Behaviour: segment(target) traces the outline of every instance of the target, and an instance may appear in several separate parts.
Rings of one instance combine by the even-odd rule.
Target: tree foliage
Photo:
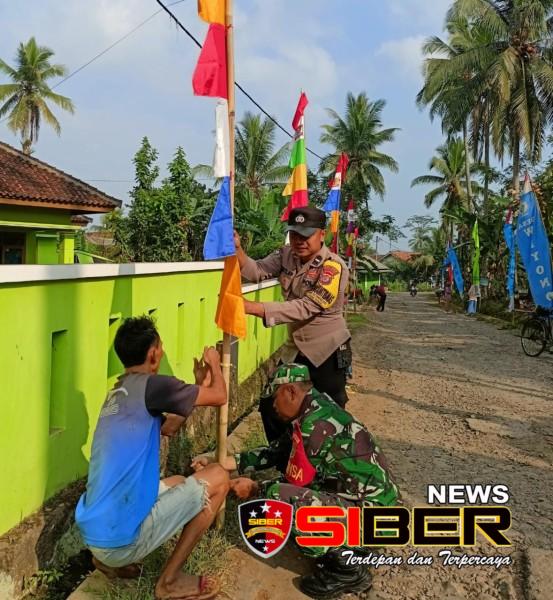
[[[62,109],[70,113],[74,113],[74,106],[71,100],[64,96],[54,93],[48,84],[49,80],[56,77],[63,77],[66,73],[66,68],[59,64],[52,64],[50,60],[55,53],[48,47],[38,45],[32,36],[26,44],[20,43],[16,54],[14,67],[7,64],[4,60],[0,59],[0,72],[8,76],[12,83],[0,84],[0,119],[8,116],[8,127],[15,133],[19,133],[23,150],[27,155],[32,153],[32,145],[38,141],[41,124],[43,120],[55,130],[59,136],[61,132],[61,126],[48,103],[53,103]]]

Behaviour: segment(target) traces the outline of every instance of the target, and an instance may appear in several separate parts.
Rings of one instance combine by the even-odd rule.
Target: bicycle
[[[521,332],[521,343],[523,351],[527,356],[536,357],[540,355],[547,347],[551,353],[553,349],[553,310],[549,310],[537,307],[536,311],[524,322]]]

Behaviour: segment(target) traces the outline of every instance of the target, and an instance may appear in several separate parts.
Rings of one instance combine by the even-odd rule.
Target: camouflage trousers
[[[304,506],[340,506],[344,508],[357,505],[344,499],[337,494],[323,491],[316,491],[306,487],[301,487],[286,483],[278,482],[267,482],[265,485],[267,499],[281,500],[290,504],[294,507],[294,513],[297,508]],[[297,546],[300,551],[307,556],[314,558],[324,555],[329,549],[329,547],[309,547]],[[293,519],[292,530],[293,539],[300,534],[295,527],[295,519]],[[310,535],[303,532],[300,535]]]

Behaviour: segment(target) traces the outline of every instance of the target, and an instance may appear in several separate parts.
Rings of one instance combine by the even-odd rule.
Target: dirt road
[[[426,504],[426,484],[506,484],[510,490],[513,527],[509,533],[514,546],[501,552],[512,557],[513,566],[500,568],[443,566],[440,558],[430,567],[403,566],[377,569],[372,590],[361,598],[369,600],[535,600],[553,599],[553,357],[527,358],[513,332],[461,315],[442,312],[431,295],[412,297],[400,294],[390,296],[385,313],[367,312],[369,323],[354,334],[355,373],[348,408],[378,436],[408,506]],[[236,549],[239,598],[255,600],[304,598],[293,585],[294,579],[306,566],[285,551],[271,561],[262,562]],[[463,552],[493,554],[494,548],[485,544],[477,548],[465,548]],[[407,557],[414,550],[408,546],[393,553]],[[437,557],[438,548],[419,552]]]

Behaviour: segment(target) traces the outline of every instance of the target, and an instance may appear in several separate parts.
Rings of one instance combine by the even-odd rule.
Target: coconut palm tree
[[[236,128],[235,154],[236,174],[236,185],[251,191],[258,201],[263,194],[264,189],[273,185],[286,183],[290,174],[288,164],[290,153],[290,143],[286,143],[275,152],[275,123],[269,119],[247,112]]]
[[[398,172],[398,165],[394,158],[380,151],[380,147],[385,143],[393,141],[397,128],[382,128],[382,112],[385,106],[385,100],[370,101],[364,92],[355,97],[350,91],[346,99],[346,109],[344,118],[332,109],[326,109],[333,122],[322,126],[324,132],[321,136],[320,142],[330,144],[334,150],[322,159],[321,170],[330,174],[335,168],[340,155],[343,151],[350,157],[344,195],[351,194],[357,198],[367,200],[371,192],[383,198],[385,191],[384,178],[381,169],[387,169],[393,172]]]
[[[6,74],[13,82],[0,85],[0,99],[3,103],[0,107],[0,118],[8,116],[8,127],[14,132],[20,134],[23,151],[29,155],[32,151],[32,146],[38,139],[42,119],[52,126],[58,135],[62,132],[59,122],[52,112],[47,102],[51,102],[70,113],[74,113],[74,106],[71,100],[64,96],[54,93],[47,83],[51,78],[64,76],[66,72],[65,67],[59,64],[53,64],[49,61],[55,53],[47,47],[37,45],[35,38],[31,37],[26,44],[20,43],[15,60],[15,67],[11,67],[4,61],[0,59],[0,72]]]
[[[430,160],[429,168],[433,173],[417,177],[411,182],[411,187],[422,185],[435,185],[425,196],[425,207],[430,208],[437,199],[443,198],[442,209],[452,209],[458,206],[467,206],[465,178],[465,152],[464,143],[459,137],[453,137],[449,141],[437,148],[437,154]],[[471,188],[479,189],[477,181],[471,181]]]
[[[523,142],[526,154],[531,161],[539,160],[544,143],[545,130],[553,114],[553,50],[551,43],[553,0],[455,0],[447,16],[450,38],[448,47],[455,51],[435,61],[431,58],[427,61],[426,78],[427,90],[425,94],[427,100],[441,99],[435,114],[446,108],[455,121],[468,118],[479,103],[485,101],[487,108],[482,126],[489,128],[495,153],[501,160],[507,152],[513,159],[513,187],[518,193],[520,176],[520,150]],[[441,40],[434,39],[436,51]]]
[[[275,140],[276,126],[270,119],[247,112],[235,128],[235,167],[236,171],[235,190],[236,196],[240,197],[243,207],[256,208],[265,194],[273,186],[286,184],[291,171],[288,165],[291,147],[290,143],[286,143],[275,152]],[[194,175],[198,176],[213,177],[213,170],[211,166],[205,165],[197,165],[193,170]]]

